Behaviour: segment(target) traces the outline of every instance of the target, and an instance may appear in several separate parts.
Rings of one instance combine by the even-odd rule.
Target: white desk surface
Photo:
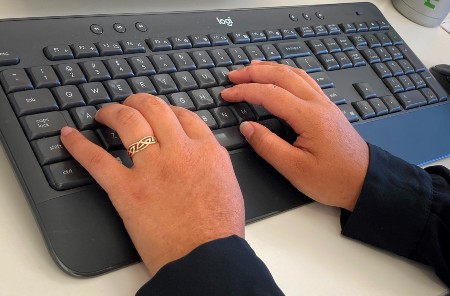
[[[428,267],[346,238],[340,235],[339,210],[314,203],[247,226],[246,231],[247,240],[269,268],[277,283],[287,295],[444,295],[447,289]],[[142,263],[91,279],[78,279],[70,277],[57,268],[48,253],[24,196],[4,152],[0,148],[0,225],[2,225],[0,247],[0,295],[133,295],[149,278]],[[43,1],[29,0],[0,0],[0,18],[11,18],[41,16],[114,13],[128,13],[257,7],[286,6],[333,3],[333,1],[255,0],[225,0],[221,1],[201,0],[190,1],[174,0],[155,1],[141,0],[118,1],[114,0],[47,0]],[[440,28],[427,28],[416,25],[399,14],[388,0],[373,1],[380,9],[389,21],[428,67],[441,63],[450,64],[450,36]],[[450,158],[439,162],[450,168]]]

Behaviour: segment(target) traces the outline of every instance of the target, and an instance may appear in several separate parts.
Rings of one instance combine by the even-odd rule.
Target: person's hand
[[[283,140],[263,126],[255,122],[244,122],[241,126],[241,131],[254,150],[280,172],[298,189],[306,195],[321,203],[352,210],[360,194],[366,173],[368,168],[369,156],[368,146],[351,125],[337,106],[331,102],[312,78],[302,70],[270,62],[254,62],[249,66],[229,73],[228,78],[236,85],[221,92],[223,99],[233,102],[246,101],[253,104],[261,105],[274,115],[285,120],[294,130],[299,135],[292,145]]]
[[[244,209],[242,195],[232,167],[228,152],[220,146],[209,129],[196,114],[178,107],[169,107],[163,100],[151,95],[140,94],[131,96],[122,104],[112,104],[97,111],[96,120],[117,131],[125,147],[130,145],[149,135],[156,137],[158,142],[149,146],[132,157],[134,165],[131,169],[125,167],[106,151],[86,139],[77,131],[68,127],[62,128],[61,139],[64,145],[73,156],[95,179],[104,188],[121,217],[134,244],[149,272],[153,275],[164,265],[186,255],[198,246],[212,240],[233,235],[244,237]]]

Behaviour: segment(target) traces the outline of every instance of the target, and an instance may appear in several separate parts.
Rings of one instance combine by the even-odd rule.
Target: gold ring
[[[131,157],[136,153],[143,150],[149,146],[150,145],[157,143],[157,141],[156,137],[152,136],[147,136],[136,142],[130,145],[127,149],[128,155]]]

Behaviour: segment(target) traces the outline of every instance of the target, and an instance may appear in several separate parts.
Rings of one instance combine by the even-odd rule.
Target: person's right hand
[[[249,103],[261,105],[274,115],[285,120],[294,130],[299,135],[293,145],[282,139],[260,124],[253,122],[244,122],[241,126],[241,131],[255,151],[273,166],[291,182],[294,186],[306,195],[315,200],[324,204],[341,207],[352,211],[360,194],[367,171],[369,160],[368,146],[351,125],[340,110],[322,91],[313,79],[302,70],[270,62],[253,62],[250,66],[231,72],[228,77],[236,85],[223,91],[221,95],[226,100],[233,102],[245,101]]]

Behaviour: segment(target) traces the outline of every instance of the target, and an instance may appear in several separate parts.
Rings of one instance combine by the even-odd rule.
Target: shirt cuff
[[[342,210],[341,217],[342,234],[347,236],[393,252],[403,256],[409,256],[416,246],[430,214],[432,194],[432,179],[426,171],[401,159],[396,157],[376,146],[369,144],[370,158],[368,170],[361,193],[353,212]]]
[[[136,296],[153,295],[273,295],[283,295],[273,279],[268,269],[257,256],[245,240],[234,235],[229,237],[215,240],[201,245],[184,257],[166,265],[158,271],[156,275],[137,292]]]

